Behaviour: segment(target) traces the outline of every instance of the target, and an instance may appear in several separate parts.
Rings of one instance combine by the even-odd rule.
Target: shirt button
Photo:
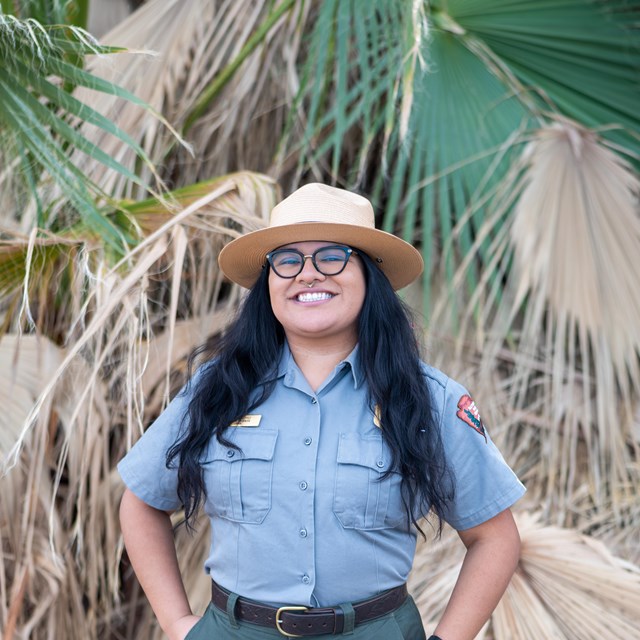
[[[305,584],[309,584],[311,580],[309,576],[307,575],[303,575],[302,580],[303,583]]]
[[[382,460],[378,460],[376,463],[376,465],[380,468],[384,467],[384,461]]]
[[[305,491],[308,487],[308,485],[306,481],[301,481],[299,484],[299,486],[300,490]]]
[[[317,404],[317,400],[314,396],[311,400],[312,405],[313,404]]]
[[[299,533],[300,537],[305,538],[306,538],[308,534],[306,529],[305,528],[301,528],[299,531]]]
[[[234,457],[235,453],[235,451],[233,450],[227,450],[226,454],[228,458],[230,458]]]
[[[304,443],[307,447],[308,446],[312,443],[312,438],[308,437],[304,439]]]

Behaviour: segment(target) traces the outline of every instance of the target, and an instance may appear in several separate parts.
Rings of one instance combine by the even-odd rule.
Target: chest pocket
[[[255,524],[261,524],[271,507],[273,458],[278,431],[262,429],[235,428],[230,439],[240,447],[241,451],[222,445],[215,439],[211,442],[205,458],[202,462],[206,489],[205,511],[210,516],[218,516],[232,521]]]
[[[351,433],[340,435],[337,457],[337,466],[334,491],[333,511],[343,527],[367,530],[390,528],[397,526],[404,522],[405,515],[401,494],[401,475],[393,472],[385,479],[380,479],[390,466],[391,458],[390,452],[381,435],[366,436]]]

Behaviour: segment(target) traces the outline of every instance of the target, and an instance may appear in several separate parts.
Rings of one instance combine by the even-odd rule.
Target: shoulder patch
[[[456,415],[466,424],[482,435],[487,442],[487,440],[484,426],[483,424],[478,410],[474,402],[471,397],[465,394],[460,399],[457,404],[458,408]]]

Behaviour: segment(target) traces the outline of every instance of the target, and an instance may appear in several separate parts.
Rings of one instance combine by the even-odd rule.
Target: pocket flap
[[[237,428],[230,434],[226,434],[228,439],[239,447],[241,451],[223,445],[214,438],[210,441],[204,463],[220,460],[231,462],[248,459],[269,460],[273,458],[278,432],[274,430],[258,429],[245,429]]]
[[[365,436],[355,433],[348,433],[346,434],[340,434],[340,439],[338,447],[337,462],[340,464],[352,464],[370,468],[380,473],[384,473],[390,468],[391,460],[391,456],[389,451],[381,436]]]

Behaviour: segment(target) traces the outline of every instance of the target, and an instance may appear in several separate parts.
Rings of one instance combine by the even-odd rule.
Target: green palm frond
[[[609,128],[608,137],[632,152],[640,151],[639,140],[632,132],[639,129],[637,71],[640,66],[640,53],[629,32],[634,22],[623,1],[600,3],[577,0],[501,0],[489,4],[484,0],[435,1],[417,11],[415,3],[373,1],[367,4],[334,1],[319,3],[311,31],[297,104],[306,104],[306,121],[301,135],[292,123],[287,148],[300,148],[300,171],[309,162],[338,180],[368,190],[383,210],[383,227],[421,245],[428,266],[434,268],[445,246],[444,269],[450,283],[456,266],[469,251],[476,231],[487,217],[495,187],[508,170],[514,156],[513,141],[523,142],[516,132],[536,128],[550,111],[568,115],[591,127]],[[478,283],[482,262],[468,272],[467,287],[471,293]],[[429,307],[429,282],[425,280],[425,308]]]
[[[627,131],[621,133],[616,129],[605,134],[636,153],[640,152],[640,137],[631,134],[640,126],[638,111],[638,64],[640,53],[637,42],[637,19],[629,10],[629,3],[618,0],[613,2],[574,0],[555,1],[551,0],[499,0],[488,7],[482,0],[455,0],[448,2],[435,2],[435,6],[446,6],[458,23],[470,36],[482,42],[501,63],[507,67],[536,100],[541,109],[556,111],[592,129],[612,124]]]
[[[19,157],[24,184],[36,195],[37,213],[36,226],[56,230],[69,224],[52,213],[60,210],[60,204],[67,200],[88,226],[92,227],[116,252],[121,253],[127,241],[119,229],[100,211],[98,203],[109,203],[109,196],[87,178],[79,163],[70,162],[71,151],[80,152],[85,157],[92,158],[124,176],[126,180],[147,187],[136,174],[115,160],[78,131],[77,120],[83,120],[113,136],[132,149],[142,163],[152,166],[144,151],[133,139],[91,107],[75,98],[71,92],[74,87],[82,86],[145,107],[140,100],[122,88],[93,76],[69,61],[74,58],[81,59],[88,55],[104,55],[122,50],[98,45],[89,34],[71,26],[44,26],[32,19],[22,20],[0,13],[0,136],[6,146],[5,156]],[[45,190],[46,182],[45,175],[52,183]],[[25,206],[29,201],[23,196]]]
[[[86,28],[86,23],[90,0],[9,0],[3,4],[5,11],[12,12],[17,17],[24,20],[31,18],[42,24],[64,24],[73,25],[77,27]]]

